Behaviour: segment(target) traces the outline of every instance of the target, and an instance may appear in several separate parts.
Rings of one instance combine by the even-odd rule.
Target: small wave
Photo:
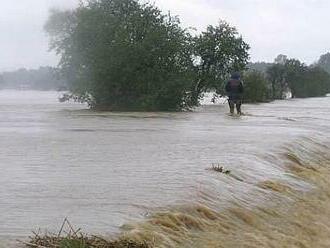
[[[259,195],[267,195],[270,201],[265,204],[250,208],[243,205],[238,201],[234,202],[231,206],[221,211],[216,210],[207,205],[200,204],[178,207],[159,213],[153,214],[146,222],[128,225],[124,227],[124,238],[140,241],[148,241],[158,247],[256,247],[329,247],[325,244],[330,244],[330,183],[328,179],[330,175],[330,160],[324,145],[308,140],[311,149],[307,152],[303,144],[295,144],[294,148],[288,148],[282,153],[285,163],[285,170],[294,177],[313,185],[313,188],[307,191],[289,182],[277,180],[266,180],[255,185]]]
[[[288,117],[280,117],[273,115],[259,115],[247,113],[244,113],[244,116],[255,117],[270,118],[275,118],[279,120],[283,120],[288,121],[295,122],[297,121],[296,118]]]
[[[123,228],[123,232],[119,239],[149,244],[148,247],[166,248],[173,247],[189,247],[193,248],[212,247],[249,247],[253,248],[266,247],[329,247],[330,241],[330,183],[329,179],[330,175],[330,157],[328,153],[329,146],[318,142],[310,137],[288,146],[280,154],[283,167],[291,177],[313,186],[308,188],[297,187],[292,181],[277,179],[269,179],[255,184],[255,193],[247,197],[260,197],[268,200],[255,206],[244,204],[244,200],[237,199],[233,201],[231,205],[221,210],[215,208],[205,202],[201,204],[195,204],[173,207],[169,209],[153,213],[143,222],[127,224]],[[223,178],[232,175],[219,170]],[[215,169],[208,173],[216,173]]]

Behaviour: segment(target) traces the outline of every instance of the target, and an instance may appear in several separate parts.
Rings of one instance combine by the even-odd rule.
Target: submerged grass
[[[309,155],[313,158],[307,161],[305,152],[303,158],[298,153],[290,152],[284,155],[286,163],[287,172],[293,176],[313,185],[313,189],[309,191],[303,191],[295,189],[290,185],[280,181],[268,180],[257,184],[256,187],[260,189],[260,194],[266,194],[272,197],[270,206],[261,206],[250,209],[238,204],[219,212],[203,205],[187,206],[156,214],[144,222],[125,226],[125,231],[119,239],[111,242],[97,237],[80,237],[76,234],[69,237],[61,238],[52,236],[56,241],[52,246],[45,243],[38,243],[35,236],[31,241],[32,247],[61,248],[117,248],[130,247],[134,248],[147,247],[167,248],[172,247],[196,248],[247,247],[252,248],[267,247],[271,248],[284,247],[302,248],[317,247],[330,247],[330,158],[327,154],[326,150],[312,151]],[[219,172],[223,173],[224,169],[219,167]]]
[[[97,236],[89,236],[82,233],[79,229],[75,230],[69,220],[65,219],[62,225],[58,234],[49,234],[47,233],[42,235],[34,232],[34,236],[30,238],[30,242],[22,242],[26,247],[33,248],[148,248],[153,246],[145,242],[139,242],[124,238],[123,237],[113,241]]]
[[[129,240],[122,239],[115,241],[108,241],[100,237],[87,236],[81,235],[74,237],[59,237],[55,236],[43,235],[43,236],[31,238],[31,242],[22,242],[26,247],[33,248],[146,248],[153,247],[145,243],[141,243]]]

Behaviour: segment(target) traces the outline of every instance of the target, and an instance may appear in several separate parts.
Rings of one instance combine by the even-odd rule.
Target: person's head
[[[231,79],[239,80],[240,78],[240,73],[238,72],[234,72],[233,74],[232,72]]]

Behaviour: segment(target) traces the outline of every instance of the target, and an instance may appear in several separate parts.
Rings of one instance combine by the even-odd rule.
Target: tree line
[[[324,96],[330,92],[330,53],[321,56],[318,62],[308,66],[296,59],[290,59],[284,55],[280,55],[275,59],[274,63],[253,63],[249,64],[247,72],[244,75],[244,82],[246,87],[245,100],[251,102],[263,102],[286,98],[289,94],[293,98],[321,97]]]
[[[38,69],[33,69],[29,70],[24,68],[9,72],[4,72],[0,74],[0,89],[8,89],[41,90],[45,90],[43,91],[52,90],[63,90],[67,89],[67,84],[65,80],[59,76],[57,71],[55,68],[46,66],[47,67],[41,67]]]

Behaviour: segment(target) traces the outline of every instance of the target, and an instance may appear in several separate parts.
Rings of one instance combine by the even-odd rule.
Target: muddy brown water
[[[59,93],[53,92],[19,91],[0,91],[0,240],[2,244],[12,243],[8,240],[22,239],[38,228],[54,231],[58,230],[65,217],[85,232],[105,235],[116,233],[123,224],[143,220],[155,211],[170,209],[174,206],[189,205],[197,203],[204,204],[218,210],[228,207],[235,201],[244,206],[251,207],[267,204],[268,199],[255,193],[255,185],[268,179],[285,181],[293,187],[306,190],[311,187],[308,183],[290,176],[285,170],[282,156],[283,148],[295,143],[304,144],[307,148],[310,141],[322,143],[328,141],[330,128],[330,97],[280,101],[266,104],[244,106],[245,116],[238,118],[227,116],[227,105],[215,105],[203,106],[192,112],[184,113],[114,113],[88,111],[84,105],[58,102]],[[219,164],[230,170],[235,177],[224,177],[208,170],[213,164]]]

